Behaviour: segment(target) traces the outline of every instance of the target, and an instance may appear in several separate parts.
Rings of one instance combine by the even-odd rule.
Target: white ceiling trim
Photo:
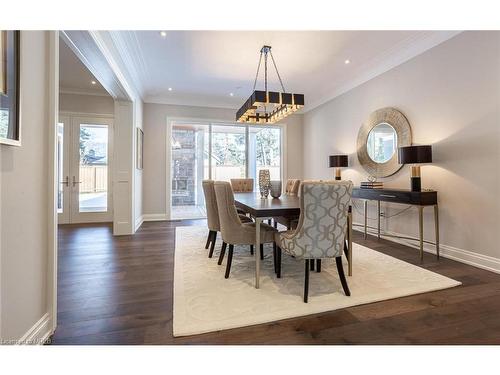
[[[60,87],[59,92],[61,94],[82,95],[93,96],[108,97],[112,96],[107,93],[99,92],[77,88],[68,88]]]
[[[315,102],[307,103],[302,111],[307,112],[329,101],[380,75],[400,65],[461,33],[463,31],[449,31],[445,32],[441,31],[437,32],[433,31],[429,31],[423,35],[415,36],[408,38],[402,42],[390,49],[385,51],[370,62],[364,68],[364,72],[359,75],[356,79],[350,80]]]

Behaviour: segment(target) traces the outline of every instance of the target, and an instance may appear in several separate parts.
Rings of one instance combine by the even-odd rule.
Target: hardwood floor
[[[375,303],[336,311],[243,328],[187,337],[172,338],[173,271],[175,227],[204,224],[202,220],[168,222],[146,222],[134,236],[112,237],[111,226],[104,224],[60,226],[59,233],[58,327],[53,338],[53,344],[500,344],[500,275],[443,258],[438,262],[431,254],[426,254],[423,267],[461,281],[463,286],[445,290]],[[419,259],[417,250],[373,237],[363,240],[362,235],[355,231],[354,240],[358,243],[416,265]]]

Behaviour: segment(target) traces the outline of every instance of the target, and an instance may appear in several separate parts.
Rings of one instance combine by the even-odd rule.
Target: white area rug
[[[221,241],[217,241],[213,259],[208,259],[208,251],[204,247],[208,231],[205,227],[177,227],[176,232],[174,287],[173,336],[184,336],[247,326],[328,311],[384,300],[443,289],[450,288],[462,284],[454,280],[383,254],[360,245],[354,244],[353,276],[347,278],[351,294],[350,298],[345,296],[342,289],[334,260],[322,260],[322,273],[310,272],[309,303],[303,303],[304,262],[295,260],[284,253],[282,259],[282,279],[277,279],[274,274],[271,244],[264,247],[265,258],[261,266],[260,289],[254,289],[254,258],[250,255],[249,246],[235,246],[230,277],[225,280],[224,275],[227,256],[221,266],[217,265]],[[344,259],[345,271],[347,275],[347,264]]]

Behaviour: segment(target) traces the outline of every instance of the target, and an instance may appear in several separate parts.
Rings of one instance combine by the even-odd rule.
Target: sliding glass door
[[[171,142],[171,158],[170,169],[171,175],[170,202],[170,219],[183,219],[202,218],[206,217],[204,197],[202,187],[202,179],[209,179],[223,181],[229,181],[233,178],[255,178],[254,189],[258,190],[258,174],[261,169],[269,169],[272,180],[280,180],[282,175],[282,128],[277,126],[270,127],[234,124],[216,123],[208,123],[176,121],[172,123]]]

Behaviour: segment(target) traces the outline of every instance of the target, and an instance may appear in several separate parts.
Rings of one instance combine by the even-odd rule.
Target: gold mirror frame
[[[367,120],[362,126],[359,131],[357,141],[357,154],[359,162],[363,167],[371,176],[380,177],[387,177],[392,175],[399,171],[404,166],[398,163],[398,150],[396,150],[391,159],[384,163],[377,163],[371,159],[368,153],[367,146],[368,135],[374,127],[382,123],[386,123],[390,125],[395,129],[397,136],[397,147],[408,146],[412,144],[412,137],[410,124],[404,115],[399,111],[393,108],[387,107],[372,112]]]

